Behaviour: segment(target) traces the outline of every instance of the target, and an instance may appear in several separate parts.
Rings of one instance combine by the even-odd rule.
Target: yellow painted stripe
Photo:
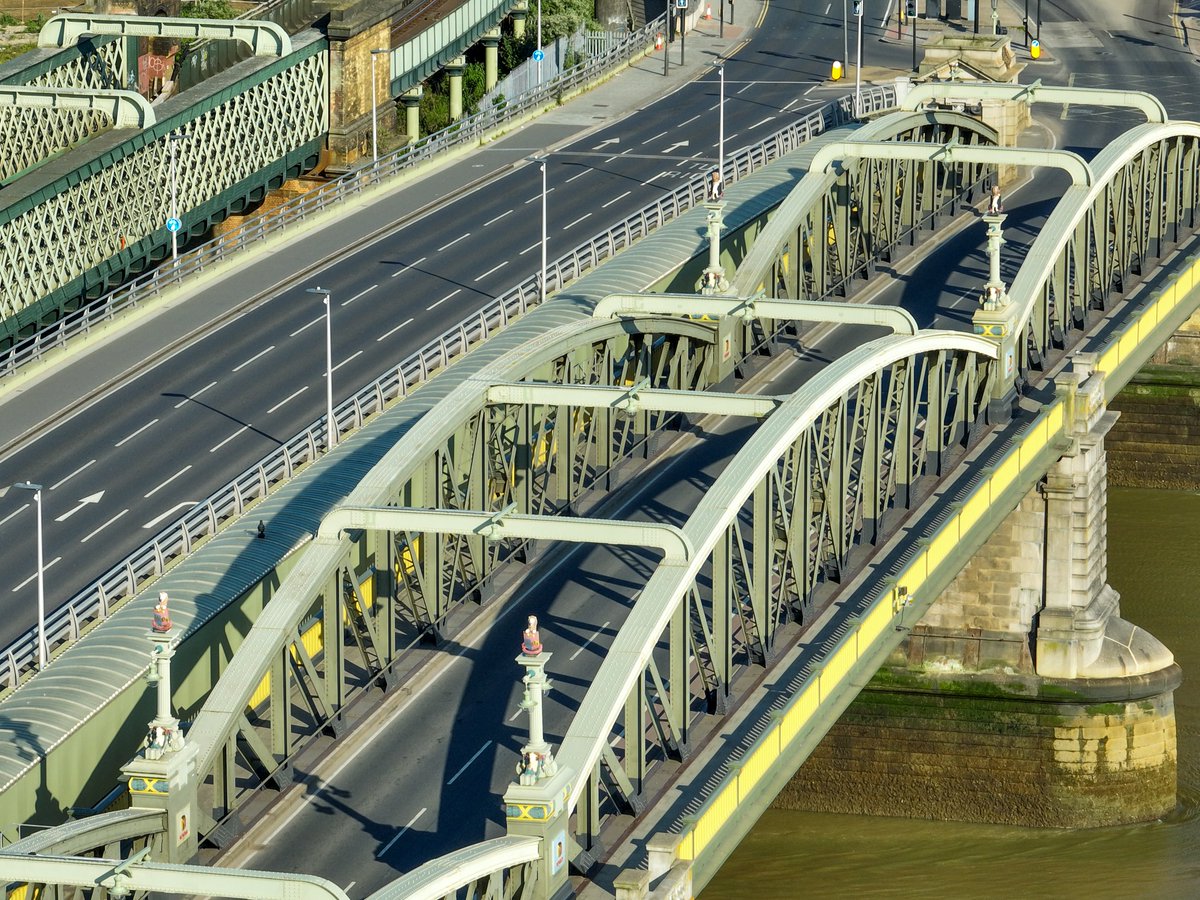
[[[929,551],[929,567],[938,567],[949,555],[957,544],[959,537],[959,525],[960,517],[956,515],[949,519],[932,542]]]

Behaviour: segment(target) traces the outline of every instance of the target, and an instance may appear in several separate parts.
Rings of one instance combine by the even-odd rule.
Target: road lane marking
[[[627,191],[610,201],[602,205],[602,208],[606,208],[624,198],[630,195],[632,192],[631,190],[627,190]]]
[[[376,855],[376,859],[380,858],[410,829],[427,810],[424,806]]]
[[[666,135],[669,131],[664,131],[646,140],[641,142],[643,146],[652,142]]]
[[[25,510],[29,508],[30,504],[26,503],[4,518],[0,520],[0,526],[2,526]]]
[[[520,713],[524,711],[522,708],[518,707],[518,709],[509,717],[508,722],[515,720]]]
[[[185,473],[188,469],[192,468],[192,464],[188,463],[185,467],[181,469],[165,481],[164,481],[153,490],[149,493],[141,494],[145,499],[149,499],[159,492],[173,481],[181,475]],[[244,428],[240,431],[246,431],[246,428]],[[247,425],[246,427],[251,427]],[[240,434],[242,432],[237,432]],[[208,452],[212,452],[211,450]]]
[[[699,114],[681,123],[679,127],[685,126],[695,121],[700,118],[700,114]]]
[[[291,400],[297,397],[308,389],[307,385],[304,386],[268,410],[268,414],[272,414]]]
[[[66,483],[69,480],[80,473],[85,470],[96,462],[96,460],[92,459],[56,483],[50,486],[49,490],[54,490]]]
[[[470,236],[470,232],[468,232],[438,248],[436,252],[442,252],[457,243],[465,239]]]
[[[364,351],[360,349],[333,367],[332,371],[336,372],[339,369],[361,355]]]
[[[38,577],[38,573],[36,572],[11,590],[15,593],[32,582]],[[43,574],[59,561],[61,561],[62,557],[55,557],[55,558],[43,566],[42,571]]]
[[[540,240],[521,251],[519,251],[519,255],[523,255],[531,250],[532,250],[541,246],[541,242]]]
[[[427,257],[422,257],[410,264],[405,265],[400,268],[389,277],[395,278],[425,261]]]
[[[586,174],[591,170],[585,168],[577,174],[566,179],[564,183],[569,183],[581,177]]]
[[[80,543],[85,543],[129,512],[128,507],[101,525],[86,536],[81,539]]]
[[[832,2],[828,4],[825,10],[823,15],[828,15],[832,6]]]
[[[442,303],[460,293],[462,289],[460,288],[453,291],[431,305],[426,307],[427,311],[434,309]]]
[[[186,396],[179,403],[175,404],[174,408],[177,409],[190,402],[217,384],[217,381],[213,381],[198,391]]]
[[[582,653],[611,623],[607,621],[601,625],[583,645],[579,647],[571,657],[568,658],[571,662]]]
[[[250,425],[245,425],[211,448],[208,452],[213,453],[220,449],[237,437],[249,429]]]
[[[343,302],[342,302],[341,306],[347,306],[368,293],[378,287],[378,284],[374,284],[369,287],[358,294]]]
[[[400,324],[382,335],[376,338],[376,342],[380,342],[390,336],[412,322],[414,320],[410,317]]]
[[[492,745],[493,741],[489,739],[447,782],[447,786],[452,785],[466,770],[472,763]]]
[[[567,230],[583,221],[593,214],[589,212],[580,217],[564,227],[562,230]]]
[[[508,260],[504,260],[503,262],[474,279],[474,282],[478,282],[494,273],[508,264]]]
[[[289,335],[289,337],[294,337],[313,325],[324,320],[325,316],[321,315],[306,324]]]
[[[771,121],[773,121],[777,116],[771,115],[756,123],[750,126],[748,130],[752,130]]]
[[[752,81],[746,83],[741,89],[737,91],[738,96],[744,92],[744,91],[758,84],[756,81]]]
[[[523,205],[528,205],[528,204],[538,200],[543,196],[541,192],[533,196],[527,200],[523,202]],[[552,187],[545,192],[547,195],[553,192],[556,188]]]
[[[237,372],[249,365],[274,349],[275,349],[275,345],[271,345],[232,369],[232,372]]]
[[[88,505],[93,505],[99,503],[105,493],[103,490],[84,497],[73,507],[56,518],[55,522],[62,522],[68,519]]]
[[[127,442],[140,434],[147,429],[151,427],[159,421],[159,419],[155,418],[125,437],[114,445],[116,447],[120,447]]]
[[[152,529],[164,520],[183,508],[190,508],[196,505],[197,501],[186,500],[179,503],[172,507],[155,518],[142,525],[141,528],[146,530]]]
[[[352,881],[343,888],[343,892],[348,894],[349,892],[354,886],[357,882],[356,880]]]
[[[484,223],[484,228],[504,218],[514,211],[510,209],[496,216]]]

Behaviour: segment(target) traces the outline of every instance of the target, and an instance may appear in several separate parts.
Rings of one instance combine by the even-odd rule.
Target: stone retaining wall
[[[1200,490],[1200,367],[1176,365],[1151,365],[1142,370],[1109,406],[1121,415],[1107,439],[1109,479],[1113,485],[1179,490]]]

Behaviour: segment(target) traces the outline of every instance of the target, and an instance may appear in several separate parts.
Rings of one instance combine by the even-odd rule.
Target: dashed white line
[[[773,120],[776,118],[774,115],[767,117],[760,121],[750,126],[748,130],[752,130]]]
[[[470,232],[468,232],[438,248],[436,252],[442,252],[459,242],[470,236]]]
[[[272,414],[291,400],[297,397],[308,389],[307,385],[304,386],[268,410],[267,413]]]
[[[358,881],[354,880],[349,883],[343,890],[344,893],[348,893]]]
[[[232,372],[237,372],[249,365],[268,353],[275,349],[275,345],[271,345],[232,369]]]
[[[601,625],[584,644],[579,647],[569,659],[572,661],[582,653],[611,623],[607,621]]]
[[[359,356],[364,352],[361,348],[354,353],[333,367],[332,371],[336,371]]]
[[[453,291],[434,303],[427,307],[426,306],[427,311],[434,309],[442,303],[460,293],[462,289],[460,288]]]
[[[426,257],[422,257],[410,264],[405,265],[400,268],[389,277],[394,278],[425,261]]]
[[[142,426],[116,443],[114,447],[120,447],[127,442],[140,434],[157,423],[160,419],[156,418]]]
[[[510,209],[496,216],[484,223],[484,228],[504,218],[514,211]]]
[[[480,755],[484,753],[493,742],[492,740],[488,740],[447,782],[447,786],[452,785],[466,770]]]
[[[382,335],[376,338],[376,342],[380,342],[393,334],[412,322],[414,320],[410,317],[400,324]]]
[[[652,142],[664,136],[669,132],[664,131],[646,140],[641,142],[643,146]]]
[[[521,251],[519,251],[519,255],[523,255],[528,252],[541,246],[541,242],[540,240]]]
[[[478,282],[499,270],[508,264],[508,260],[506,260],[474,279],[474,282]]]
[[[749,89],[758,83],[751,81],[746,84],[740,89],[737,92],[738,95],[742,94],[744,91]]]
[[[606,208],[611,205],[628,196],[633,192],[629,190],[622,194],[606,203],[602,205],[602,208]]]
[[[522,203],[527,206],[528,204],[538,200],[543,196],[540,192]],[[555,188],[551,187],[545,192],[547,195],[554,192]]]
[[[325,316],[321,315],[302,326],[298,329],[290,334],[289,337],[294,337],[301,333],[308,328],[324,320]]]
[[[591,216],[593,214],[589,212],[580,217],[564,227],[563,229],[564,231],[569,229],[575,225],[578,224]]]
[[[92,459],[56,483],[50,486],[49,490],[54,490],[60,487],[72,478],[85,470],[96,462],[96,460]]]
[[[217,451],[249,429],[250,425],[245,425],[211,448],[208,452],[213,453]]]
[[[80,543],[85,543],[129,512],[129,508],[126,508],[81,539]]]
[[[341,306],[347,306],[369,293],[371,291],[378,287],[378,284],[374,284],[342,303]]]
[[[412,827],[427,810],[424,806],[388,843],[376,855],[376,859],[380,858]]]
[[[604,160],[604,163],[607,164],[612,162],[618,157],[614,155],[615,156],[611,156]]]
[[[681,123],[679,127],[685,126],[695,121],[700,118],[700,114],[697,115]]]
[[[569,183],[581,177],[591,171],[590,169],[584,169],[572,177],[566,179],[564,183]]]
[[[172,507],[153,519],[145,523],[140,527],[144,530],[148,530],[152,529],[160,523],[181,509],[190,508],[196,505],[197,501],[187,500],[176,504]]]
[[[16,510],[4,518],[0,520],[0,526],[2,526],[25,510],[29,508],[30,504],[26,503],[21,506]]]
[[[12,592],[16,593],[24,587],[34,581],[37,577],[37,571],[35,573],[12,589]],[[44,565],[41,570],[43,574],[63,558],[60,555]]]
[[[217,381],[213,381],[200,390],[189,395],[184,399],[175,405],[174,408],[177,409],[190,402],[217,384]]]

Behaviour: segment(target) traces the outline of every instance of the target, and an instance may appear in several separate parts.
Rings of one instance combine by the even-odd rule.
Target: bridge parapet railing
[[[46,617],[46,641],[55,652],[73,642],[203,541],[264,497],[274,487],[317,458],[325,444],[325,423],[322,417],[187,512]],[[419,386],[433,374],[538,304],[541,295],[536,276],[531,276],[507,291],[488,306],[468,316],[334,408],[335,428],[343,435],[361,426],[366,420]],[[630,217],[560,257],[547,267],[547,293],[553,292],[643,236],[704,201],[706,188],[699,178],[654,201]],[[828,103],[761,142],[728,155],[726,162],[727,180],[745,176],[828,129],[851,121],[851,96]],[[0,653],[0,697],[12,691],[33,671],[36,658],[36,631],[33,627]],[[869,103],[881,105],[895,101],[891,87],[868,90]],[[181,266],[193,272],[201,266],[181,256]]]

